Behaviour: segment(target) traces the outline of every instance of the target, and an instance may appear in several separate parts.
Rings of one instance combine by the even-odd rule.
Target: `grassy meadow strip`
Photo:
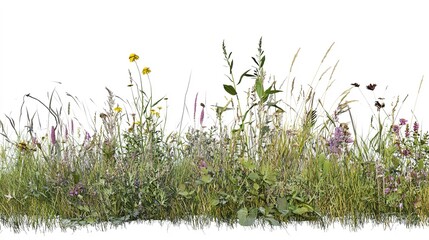
[[[316,74],[311,86],[304,88],[289,78],[280,84],[268,77],[264,68],[266,59],[260,39],[252,68],[235,76],[232,54],[223,42],[222,51],[227,67],[227,76],[223,87],[228,98],[223,105],[209,106],[199,103],[197,93],[193,103],[193,127],[168,134],[165,129],[166,116],[163,112],[167,98],[153,99],[149,67],[139,68],[139,55],[131,54],[128,59],[139,74],[136,80],[131,73],[128,84],[131,100],[124,100],[107,88],[106,108],[90,116],[93,122],[93,129],[84,129],[77,118],[71,114],[71,105],[84,109],[74,96],[69,95],[57,104],[53,101],[61,96],[54,91],[46,101],[29,94],[23,100],[37,102],[48,114],[48,121],[40,121],[39,113],[21,110],[18,121],[9,116],[0,122],[2,141],[0,148],[0,224],[18,231],[28,228],[50,229],[54,227],[71,228],[93,224],[100,226],[116,225],[131,221],[161,220],[174,223],[185,222],[199,228],[211,223],[250,226],[284,226],[290,223],[306,221],[323,228],[337,221],[355,230],[368,221],[386,225],[399,222],[412,226],[428,225],[429,211],[428,159],[429,155],[428,134],[422,131],[418,122],[398,117],[399,101],[389,106],[379,98],[369,99],[364,97],[363,91],[376,91],[376,83],[363,86],[355,82],[339,96],[333,112],[325,107],[317,90],[322,81],[328,80],[327,91],[332,84],[336,65]],[[351,91],[359,91],[372,110],[371,133],[365,138],[358,136],[350,100],[348,96]],[[208,110],[216,113],[216,121],[212,124],[204,122]],[[319,71],[333,46],[332,44],[320,62]],[[226,118],[233,118],[232,124],[228,126],[224,124]],[[290,73],[298,55],[299,49],[291,62]],[[25,128],[18,128],[21,122],[25,122]],[[40,132],[38,128],[48,129]]]

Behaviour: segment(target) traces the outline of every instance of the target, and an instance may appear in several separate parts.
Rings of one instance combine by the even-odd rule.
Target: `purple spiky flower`
[[[52,125],[51,130],[51,142],[52,144],[56,144],[56,136],[55,129]]]

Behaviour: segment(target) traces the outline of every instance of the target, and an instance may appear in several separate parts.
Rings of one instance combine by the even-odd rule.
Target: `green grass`
[[[210,223],[251,226],[285,226],[290,223],[305,221],[323,228],[337,222],[356,230],[368,221],[386,225],[399,222],[412,226],[428,225],[429,211],[428,159],[429,155],[428,134],[422,132],[417,123],[397,118],[398,102],[389,107],[379,100],[375,106],[368,104],[372,111],[371,120],[372,131],[366,139],[358,135],[352,113],[352,100],[347,99],[350,91],[376,91],[370,86],[352,86],[340,94],[334,112],[326,108],[322,100],[333,83],[332,77],[337,65],[316,76],[316,83],[306,88],[296,86],[295,79],[286,79],[279,89],[277,82],[267,76],[264,69],[265,59],[261,38],[254,61],[254,66],[237,77],[234,73],[232,56],[223,43],[222,48],[227,67],[227,83],[223,86],[227,96],[225,104],[211,108],[199,103],[197,94],[193,108],[193,127],[168,134],[165,130],[166,115],[159,109],[167,99],[153,99],[148,69],[144,68],[142,76],[134,54],[133,62],[140,76],[135,81],[130,73],[131,102],[116,96],[108,89],[106,109],[90,116],[93,122],[93,131],[87,132],[76,117],[71,114],[71,106],[85,109],[74,96],[66,95],[68,103],[65,107],[59,95],[55,90],[46,102],[27,94],[25,100],[38,102],[48,113],[48,121],[40,121],[39,113],[21,112],[17,122],[10,116],[0,123],[3,139],[0,149],[0,223],[18,231],[28,227],[50,229],[55,227],[70,228],[92,224],[103,227],[134,221],[162,220],[174,223],[185,222],[195,227],[203,227]],[[326,90],[319,99],[316,91],[323,80],[328,80]],[[206,123],[204,116],[209,110],[216,115],[215,123]],[[234,119],[229,126],[225,125],[225,117]],[[331,49],[332,45],[322,59],[320,69]],[[25,128],[18,127],[25,117]],[[293,59],[290,70],[292,69],[299,50]]]

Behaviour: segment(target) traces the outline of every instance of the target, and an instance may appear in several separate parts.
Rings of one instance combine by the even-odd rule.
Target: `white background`
[[[320,72],[340,61],[334,76],[336,81],[329,93],[333,100],[354,82],[361,83],[362,87],[370,83],[378,84],[374,95],[367,96],[371,103],[374,97],[384,97],[388,107],[395,96],[410,96],[398,117],[411,118],[417,91],[422,75],[429,75],[429,10],[424,1],[230,1],[223,0],[211,1],[45,1],[17,1],[1,1],[0,104],[0,120],[5,121],[4,114],[17,118],[23,97],[26,93],[47,100],[46,94],[55,88],[64,97],[66,92],[77,97],[95,113],[103,110],[107,87],[123,98],[130,98],[128,70],[136,67],[127,60],[130,53],[138,53],[140,69],[148,65],[152,70],[151,77],[155,97],[168,96],[168,129],[175,129],[179,120],[187,83],[191,75],[191,85],[186,103],[191,111],[194,96],[198,92],[201,100],[210,105],[225,103],[222,84],[229,82],[224,75],[228,72],[223,59],[221,44],[225,40],[228,50],[233,52],[235,75],[239,75],[252,66],[251,56],[255,56],[259,38],[263,36],[263,46],[266,56],[266,71],[280,82],[287,77],[296,77],[299,84],[310,83],[328,47],[336,42]],[[114,239],[118,237],[130,237],[136,234],[145,236],[167,234],[167,228],[149,228],[144,232],[130,227],[126,230],[97,233],[105,239]],[[351,106],[361,128],[367,128],[367,122],[370,117],[366,104],[360,94],[354,94],[354,98],[361,101]],[[429,117],[426,110],[428,84],[425,80],[415,109],[417,119],[424,126]],[[309,234],[318,237],[351,237],[350,233],[338,227],[326,233],[302,227],[295,235]],[[260,236],[287,237],[287,233],[256,230],[248,234],[249,238]],[[180,234],[196,238],[209,237],[182,227],[179,231],[170,230],[170,237]],[[246,234],[250,231],[220,231],[214,230],[206,231],[223,236],[227,234]],[[289,67],[297,48],[301,49],[293,71],[289,76]],[[390,240],[409,233],[403,229],[391,235]],[[31,112],[38,108],[41,115],[45,114],[43,109],[27,103]],[[35,238],[30,234],[20,234],[16,239]],[[359,234],[374,234],[369,228]],[[82,237],[93,238],[94,231],[92,235],[80,233]],[[378,231],[379,236],[387,236],[388,232]],[[192,122],[191,117],[185,115],[185,122]],[[207,121],[216,114],[209,111]],[[65,106],[71,99],[63,97]],[[7,230],[0,234],[11,237]]]

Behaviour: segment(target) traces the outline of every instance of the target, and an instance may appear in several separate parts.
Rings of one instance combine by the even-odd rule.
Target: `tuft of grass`
[[[67,94],[66,108],[59,93],[55,90],[44,100],[30,94],[25,95],[17,123],[10,115],[0,125],[3,143],[0,147],[0,220],[2,225],[19,231],[30,228],[49,230],[55,227],[72,228],[89,225],[96,225],[102,228],[119,225],[131,221],[167,221],[174,224],[184,222],[196,227],[203,227],[211,223],[250,226],[281,226],[302,221],[324,228],[337,221],[355,230],[368,221],[386,225],[399,221],[410,226],[428,225],[429,187],[428,180],[429,134],[422,131],[418,122],[398,117],[400,99],[390,107],[376,96],[376,84],[361,86],[358,82],[338,95],[333,112],[324,101],[334,82],[333,77],[339,61],[331,68],[324,65],[334,44],[325,53],[310,86],[298,86],[295,78],[289,79],[299,52],[294,55],[289,71],[289,75],[279,87],[275,78],[268,77],[265,67],[267,60],[260,38],[255,57],[251,57],[254,66],[235,76],[234,59],[223,41],[222,51],[228,70],[227,81],[223,86],[227,97],[224,104],[210,107],[204,103],[198,104],[198,92],[193,101],[193,125],[187,129],[182,129],[183,115],[177,130],[167,134],[165,130],[167,98],[153,99],[149,68],[145,67],[140,71],[137,54],[131,54],[129,60],[138,70],[138,80],[134,79],[130,71],[129,87],[131,100],[123,99],[107,88],[106,107],[97,113],[90,114],[77,98]],[[353,113],[354,100],[348,98],[351,91],[360,91],[371,112],[371,131],[367,137],[358,136]],[[47,120],[41,120],[39,112],[31,113],[26,107],[27,101],[34,101],[47,111]],[[84,111],[92,124],[91,129],[86,129],[79,119],[73,115],[72,106]],[[212,110],[217,116],[213,124],[205,122],[205,114]],[[363,91],[371,91],[374,99],[368,100]],[[225,125],[225,118],[232,118],[231,124]],[[189,87],[189,80],[184,101],[184,110]],[[20,128],[23,118],[27,118],[24,128]],[[318,87],[326,81],[326,88]]]

